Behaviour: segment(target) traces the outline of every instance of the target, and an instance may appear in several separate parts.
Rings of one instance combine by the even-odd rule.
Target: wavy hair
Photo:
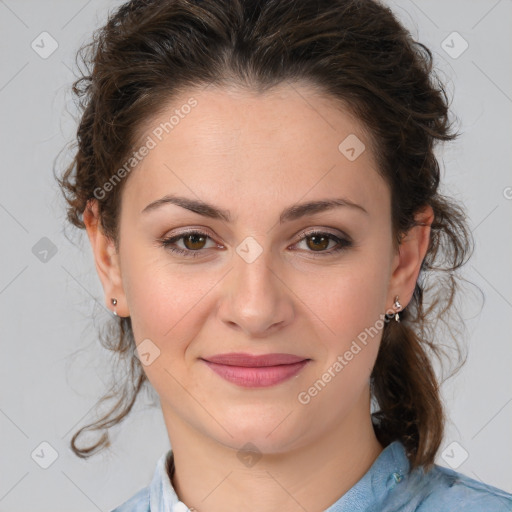
[[[110,14],[105,25],[94,32],[91,40],[80,48],[77,57],[86,68],[72,86],[80,113],[73,159],[57,179],[67,204],[67,220],[75,226],[84,230],[83,213],[91,199],[98,201],[101,228],[117,245],[120,198],[126,179],[99,200],[94,191],[108,181],[135,148],[143,126],[160,113],[162,108],[188,88],[210,84],[222,86],[233,85],[263,92],[281,83],[307,82],[339,102],[361,121],[369,134],[381,174],[391,189],[393,243],[398,250],[402,236],[415,225],[415,213],[428,204],[434,211],[430,242],[410,304],[401,314],[401,322],[387,322],[371,380],[372,399],[375,406],[372,419],[378,440],[384,445],[399,439],[405,446],[412,468],[422,465],[430,469],[443,438],[445,415],[433,360],[444,353],[437,327],[440,321],[449,326],[449,313],[454,312],[454,297],[459,285],[457,270],[467,261],[474,247],[463,206],[439,192],[440,166],[435,154],[436,143],[454,139],[446,91],[435,70],[431,51],[413,38],[388,7],[373,0],[131,0]],[[141,388],[148,382],[139,360],[133,356],[134,342],[130,317],[113,319],[114,325],[102,343],[125,365],[123,387],[119,378],[102,400],[117,398],[110,410],[99,420],[80,428],[71,438],[71,448],[77,456],[85,458],[109,445],[108,429],[122,421],[132,408]],[[88,431],[102,434],[96,442],[79,447],[76,439]],[[456,342],[457,359],[460,363],[462,351]]]

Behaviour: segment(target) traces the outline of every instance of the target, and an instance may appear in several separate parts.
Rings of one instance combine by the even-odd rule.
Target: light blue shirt
[[[512,495],[495,487],[482,483],[457,472],[436,464],[427,474],[421,467],[409,472],[410,465],[404,447],[400,441],[394,441],[385,448],[360,480],[324,512],[491,512],[512,512]],[[189,509],[177,496],[166,468],[167,462],[173,467],[172,450],[168,450],[158,461],[154,475],[149,486],[142,489],[126,502],[110,512],[187,512]]]

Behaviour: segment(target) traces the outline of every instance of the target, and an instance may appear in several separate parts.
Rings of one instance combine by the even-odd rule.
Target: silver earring
[[[117,299],[115,298],[111,298],[111,302],[113,306],[116,306],[117,304]],[[114,309],[113,313],[116,317],[117,315],[117,314],[115,310]]]
[[[402,307],[402,306],[399,301],[399,297],[398,294],[395,298],[394,304],[394,308],[398,311],[395,314],[395,321],[398,322],[400,321],[398,312]]]

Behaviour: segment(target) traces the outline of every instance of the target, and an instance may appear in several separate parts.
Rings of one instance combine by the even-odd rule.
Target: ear
[[[99,220],[97,200],[91,198],[88,202],[83,214],[83,219],[91,245],[95,261],[96,270],[101,281],[105,295],[105,302],[107,309],[114,311],[121,317],[125,317],[129,316],[129,311],[127,307],[126,297],[124,292],[118,254],[112,239],[106,236],[102,230]],[[112,297],[117,299],[117,305],[113,306],[111,302]]]
[[[392,304],[396,295],[400,297],[400,302],[404,309],[411,300],[423,260],[429,247],[431,226],[434,219],[434,212],[430,205],[427,205],[415,215],[416,225],[411,228],[404,236],[399,246],[397,254],[395,256],[390,281],[388,301],[387,304]]]

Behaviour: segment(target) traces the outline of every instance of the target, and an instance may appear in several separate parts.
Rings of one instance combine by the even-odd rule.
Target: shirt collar
[[[172,450],[170,450],[161,456],[157,463],[156,469],[150,487],[150,512],[185,512],[189,510],[184,503],[180,501],[174,489],[169,476],[174,470],[174,462]]]
[[[397,440],[391,443],[382,451],[362,478],[331,506],[324,512],[344,512],[346,511],[357,512],[380,510],[379,505],[384,503],[390,491],[398,484],[403,481],[409,472],[410,464],[406,454],[405,448],[401,442]]]
[[[369,469],[358,482],[324,512],[360,512],[378,509],[378,504],[384,502],[388,493],[409,473],[410,466],[403,444],[397,440],[385,447]],[[150,512],[188,512],[188,507],[180,501],[173,487],[169,476],[168,467],[172,472],[174,468],[173,454],[171,449],[161,456],[157,463],[156,469],[150,485]]]

